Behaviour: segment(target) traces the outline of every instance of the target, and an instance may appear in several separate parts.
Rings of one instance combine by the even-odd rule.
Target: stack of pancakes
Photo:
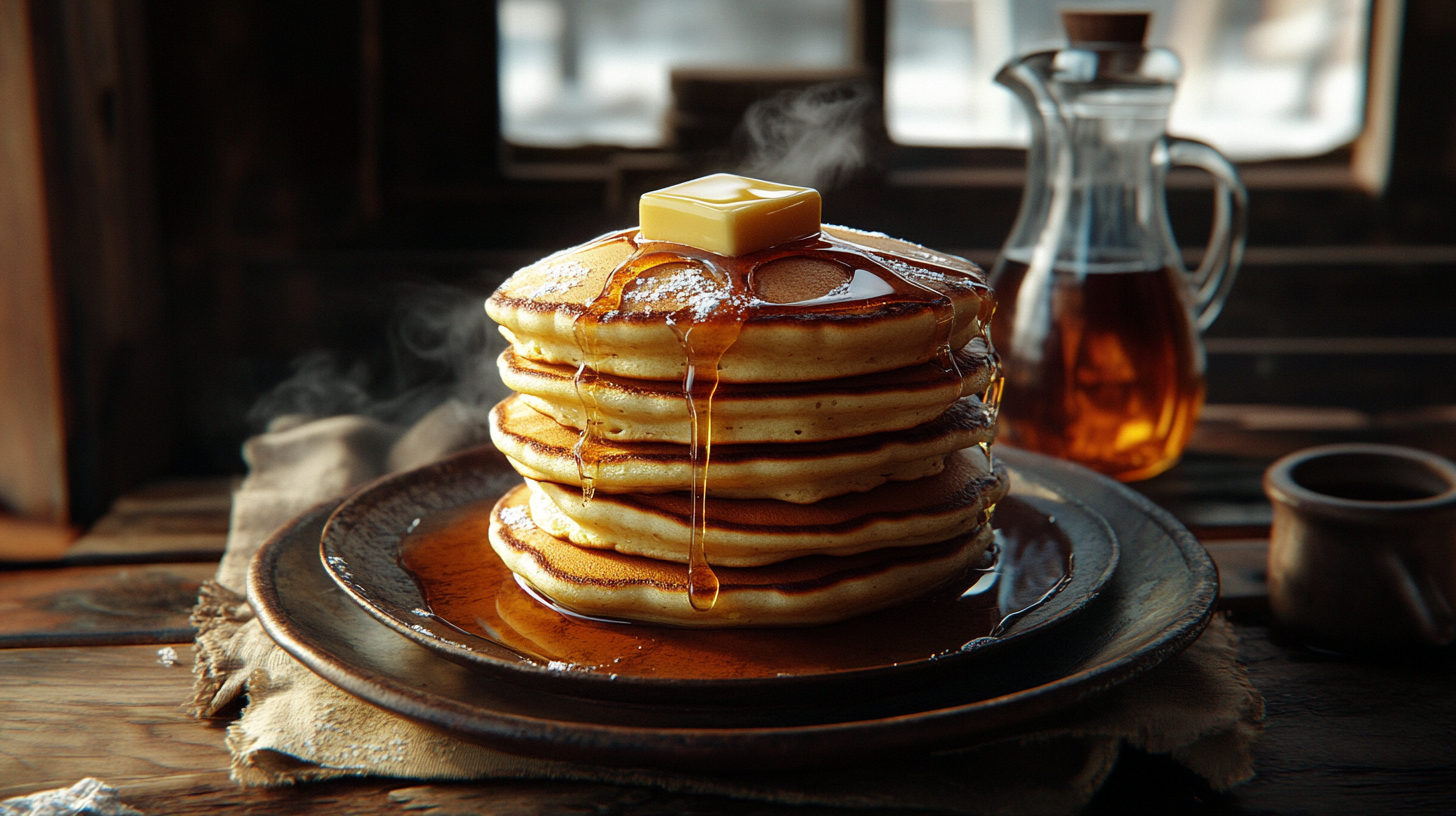
[[[703,627],[817,625],[886,607],[946,585],[980,562],[990,542],[989,511],[1008,489],[1004,472],[991,466],[987,447],[995,434],[995,410],[980,400],[997,375],[986,335],[993,304],[979,269],[963,260],[877,234],[826,226],[820,236],[731,259],[641,238],[635,230],[611,234],[518,270],[489,300],[486,308],[512,345],[498,360],[504,383],[517,392],[492,411],[492,439],[527,481],[496,504],[489,529],[492,547],[519,579],[563,608],[589,616]],[[716,364],[715,389],[689,378],[685,318],[706,301],[718,305],[699,316],[730,336]],[[699,541],[719,587],[710,609],[695,609],[688,592],[694,503],[703,491]],[[610,311],[594,307],[619,282]]]

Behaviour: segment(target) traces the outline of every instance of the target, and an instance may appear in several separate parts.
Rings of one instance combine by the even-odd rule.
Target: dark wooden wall
[[[0,536],[17,534],[3,527],[8,516],[21,515],[44,522],[64,522],[68,515],[68,486],[64,459],[66,438],[65,411],[59,343],[61,336],[48,237],[41,127],[35,87],[28,9],[23,3],[0,4]]]
[[[260,420],[247,412],[310,349],[332,351],[335,375],[368,395],[388,397],[429,374],[398,374],[399,346],[387,329],[404,302],[439,303],[488,289],[524,259],[632,222],[635,194],[704,169],[694,158],[587,150],[559,153],[501,148],[499,141],[494,3],[471,0],[317,0],[303,4],[283,0],[29,0],[37,49],[56,265],[64,307],[72,505],[79,520],[93,518],[120,491],[155,476],[238,472],[238,445]],[[1456,3],[1408,0],[1391,185],[1384,197],[1372,197],[1339,174],[1348,152],[1292,166],[1244,168],[1251,184],[1251,247],[1326,247],[1310,257],[1254,253],[1213,336],[1225,345],[1210,356],[1210,400],[1358,405],[1364,410],[1456,403],[1456,358],[1430,343],[1384,354],[1300,351],[1258,341],[1305,337],[1456,337],[1456,261],[1448,253],[1340,255],[1338,248],[1456,245],[1456,56]],[[827,202],[826,217],[987,258],[1005,237],[1019,204],[1018,154],[893,149],[874,178]],[[1208,227],[1209,193],[1195,184],[1170,191],[1170,208],[1179,237],[1195,247]],[[613,168],[594,175],[559,171],[573,164]]]
[[[142,8],[135,3],[98,1],[85,3],[37,2],[30,4],[38,105],[45,158],[49,245],[61,338],[66,404],[66,459],[72,515],[85,520],[100,512],[119,486],[135,484],[171,467],[183,442],[173,432],[179,415],[164,283],[157,257],[151,106]]]

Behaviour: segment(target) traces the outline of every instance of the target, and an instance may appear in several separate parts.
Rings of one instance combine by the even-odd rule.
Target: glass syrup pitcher
[[[1242,256],[1247,194],[1231,163],[1207,144],[1166,136],[1164,130],[1181,66],[1172,51],[1142,46],[1147,14],[1063,14],[1073,45],[1065,50],[1032,54],[1009,63],[996,77],[1026,105],[1033,127],[1022,208],[991,277],[999,303],[992,333],[1004,370],[999,439],[1021,447],[1069,459],[1124,481],[1148,478],[1174,465],[1191,435],[1204,399],[1205,356],[1200,335],[1218,316]],[[1183,264],[1166,214],[1165,183],[1170,166],[1189,165],[1209,171],[1216,183],[1214,226],[1202,263],[1191,273]]]

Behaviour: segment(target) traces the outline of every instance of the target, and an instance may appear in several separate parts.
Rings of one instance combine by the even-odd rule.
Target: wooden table
[[[272,790],[240,788],[227,779],[226,721],[195,721],[180,706],[190,696],[192,651],[187,621],[198,583],[211,575],[225,539],[229,484],[224,481],[162,486],[128,496],[59,562],[0,567],[0,799],[71,784],[86,776],[98,777],[119,788],[125,803],[146,813],[453,813],[796,814],[845,813],[838,809],[771,805],[600,784],[495,781],[475,784],[427,784],[397,780],[356,780]],[[1456,814],[1456,654],[1405,660],[1355,660],[1319,654],[1283,639],[1267,624],[1263,594],[1263,567],[1269,511],[1257,484],[1267,459],[1194,454],[1179,467],[1140,488],[1181,515],[1219,562],[1227,608],[1241,638],[1241,656],[1268,703],[1267,731],[1258,748],[1258,778],[1228,794],[1216,794],[1169,759],[1128,751],[1089,813]],[[158,651],[170,645],[178,662],[165,666]]]

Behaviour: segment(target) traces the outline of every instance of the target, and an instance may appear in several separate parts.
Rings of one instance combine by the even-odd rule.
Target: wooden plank
[[[1267,537],[1252,539],[1214,540],[1203,542],[1218,567],[1220,582],[1219,607],[1237,612],[1251,612],[1267,610],[1268,592],[1266,580],[1269,541]]]
[[[744,816],[852,816],[856,814],[911,814],[903,810],[867,810],[735,800],[722,797],[670,793],[649,788],[566,781],[495,780],[486,782],[425,784],[403,780],[351,780],[274,789],[247,789],[217,784],[211,780],[174,778],[118,786],[121,800],[144,813],[190,814],[241,813],[294,814],[330,813],[344,815],[425,813],[435,816],[471,816],[484,813],[517,816],[556,816],[560,814],[616,814],[620,816]]]
[[[1456,813],[1456,694],[1456,655],[1344,657],[1316,653],[1288,641],[1252,615],[1237,626],[1241,658],[1266,702],[1266,731],[1255,747],[1257,777],[1225,793],[1216,793],[1166,757],[1126,754],[1086,815],[1135,813],[1276,814],[1283,816],[1362,816],[1366,814],[1428,814],[1435,816]]]
[[[1258,778],[1228,794],[1226,809],[1244,813],[1315,814],[1456,814],[1456,687],[1456,652],[1345,657],[1317,653],[1289,641],[1262,625],[1240,627],[1241,658],[1249,668],[1251,679],[1265,697],[1268,714],[1267,729],[1256,750]]]
[[[310,814],[329,814],[333,816],[368,816],[374,814],[403,814],[406,809],[388,799],[390,791],[404,784],[401,780],[371,779],[304,784],[285,788],[245,788],[231,782],[225,774],[162,777],[118,784],[119,798],[126,804],[146,814],[170,814],[174,816],[208,816],[212,814],[267,814],[271,816],[306,816]],[[524,814],[542,811],[509,811]]]
[[[1365,125],[1353,145],[1351,171],[1361,188],[1373,196],[1383,195],[1389,179],[1395,136],[1402,20],[1405,10],[1405,0],[1374,0],[1371,23],[1365,115]]]
[[[1189,448],[1192,453],[1244,458],[1252,461],[1251,465],[1266,464],[1283,455],[1309,446],[1347,442],[1375,442],[1412,446],[1447,456],[1456,456],[1456,405],[1430,404],[1372,413],[1347,407],[1255,404],[1210,404],[1205,406]]]
[[[28,2],[0,2],[0,395],[0,510],[7,509],[28,517],[59,523],[68,519],[64,410],[46,200]],[[0,537],[0,554],[8,548]]]
[[[86,566],[0,572],[0,649],[46,646],[135,643],[165,643],[191,640],[194,634],[188,620],[200,583],[214,575],[214,563],[135,566]]]
[[[92,775],[114,785],[188,775],[225,773],[231,764],[221,725],[195,720],[180,707],[191,695],[193,649],[177,646],[179,662],[169,667],[159,663],[156,646],[122,646],[99,648],[56,648],[0,650],[0,798],[68,785]]]
[[[234,478],[171,481],[155,484],[124,494],[98,522],[66,553],[65,560],[69,563],[143,561],[218,560],[226,546]]]
[[[23,519],[0,513],[0,562],[41,562],[61,559],[76,537],[76,532],[68,526],[52,522]]]
[[[472,784],[428,784],[403,780],[356,780],[273,789],[240,788],[225,773],[230,764],[222,724],[192,719],[179,705],[190,696],[192,647],[177,647],[179,662],[170,668],[159,664],[155,646],[0,650],[0,799],[68,785],[92,775],[118,788],[123,802],[146,813],[193,814],[242,812],[280,814],[323,812],[345,814],[403,813],[424,810],[445,813],[507,812],[512,813],[612,812],[648,816],[686,812],[717,814],[761,813],[813,816],[844,811],[666,794],[648,789],[585,783],[501,780]]]
[[[868,809],[736,800],[723,797],[674,793],[647,788],[585,783],[542,782],[503,780],[489,785],[421,785],[405,787],[389,792],[388,799],[411,811],[424,811],[433,816],[468,816],[481,813],[531,814],[609,813],[627,816],[676,816],[683,813],[701,816],[728,816],[732,814],[752,814],[766,816],[844,816],[856,814],[926,813],[922,810]]]
[[[227,780],[222,724],[194,721],[178,705],[189,696],[191,647],[178,648],[181,663],[169,668],[159,665],[155,646],[0,650],[0,798],[68,785],[92,775],[119,787],[126,803],[147,813],[479,813],[611,812],[626,816],[656,816],[660,814],[817,813],[821,811],[597,784],[500,780],[469,784],[438,784],[400,780],[363,780],[270,789],[241,789]],[[1321,814],[1450,814],[1456,807],[1456,654],[1350,659],[1316,653],[1286,641],[1255,619],[1238,624],[1240,654],[1268,706],[1267,733],[1256,747],[1259,777],[1234,791],[1218,795],[1166,757],[1126,756],[1089,813],[1163,812]]]
[[[143,812],[189,816],[193,814],[266,813],[272,816],[324,813],[352,816],[379,814],[427,813],[431,816],[472,816],[484,813],[517,816],[600,813],[621,816],[676,816],[687,813],[703,816],[830,816],[924,814],[924,810],[860,809],[736,800],[717,796],[678,794],[648,788],[568,781],[495,780],[477,783],[441,783],[435,784],[383,779],[344,780],[273,789],[241,788],[214,777],[202,776],[177,776],[117,785],[122,802]]]
[[[1175,467],[1157,477],[1128,485],[1171,513],[1202,540],[1266,536],[1272,519],[1272,508],[1262,491],[1261,478],[1269,461],[1208,454],[1202,448],[1189,450]]]

